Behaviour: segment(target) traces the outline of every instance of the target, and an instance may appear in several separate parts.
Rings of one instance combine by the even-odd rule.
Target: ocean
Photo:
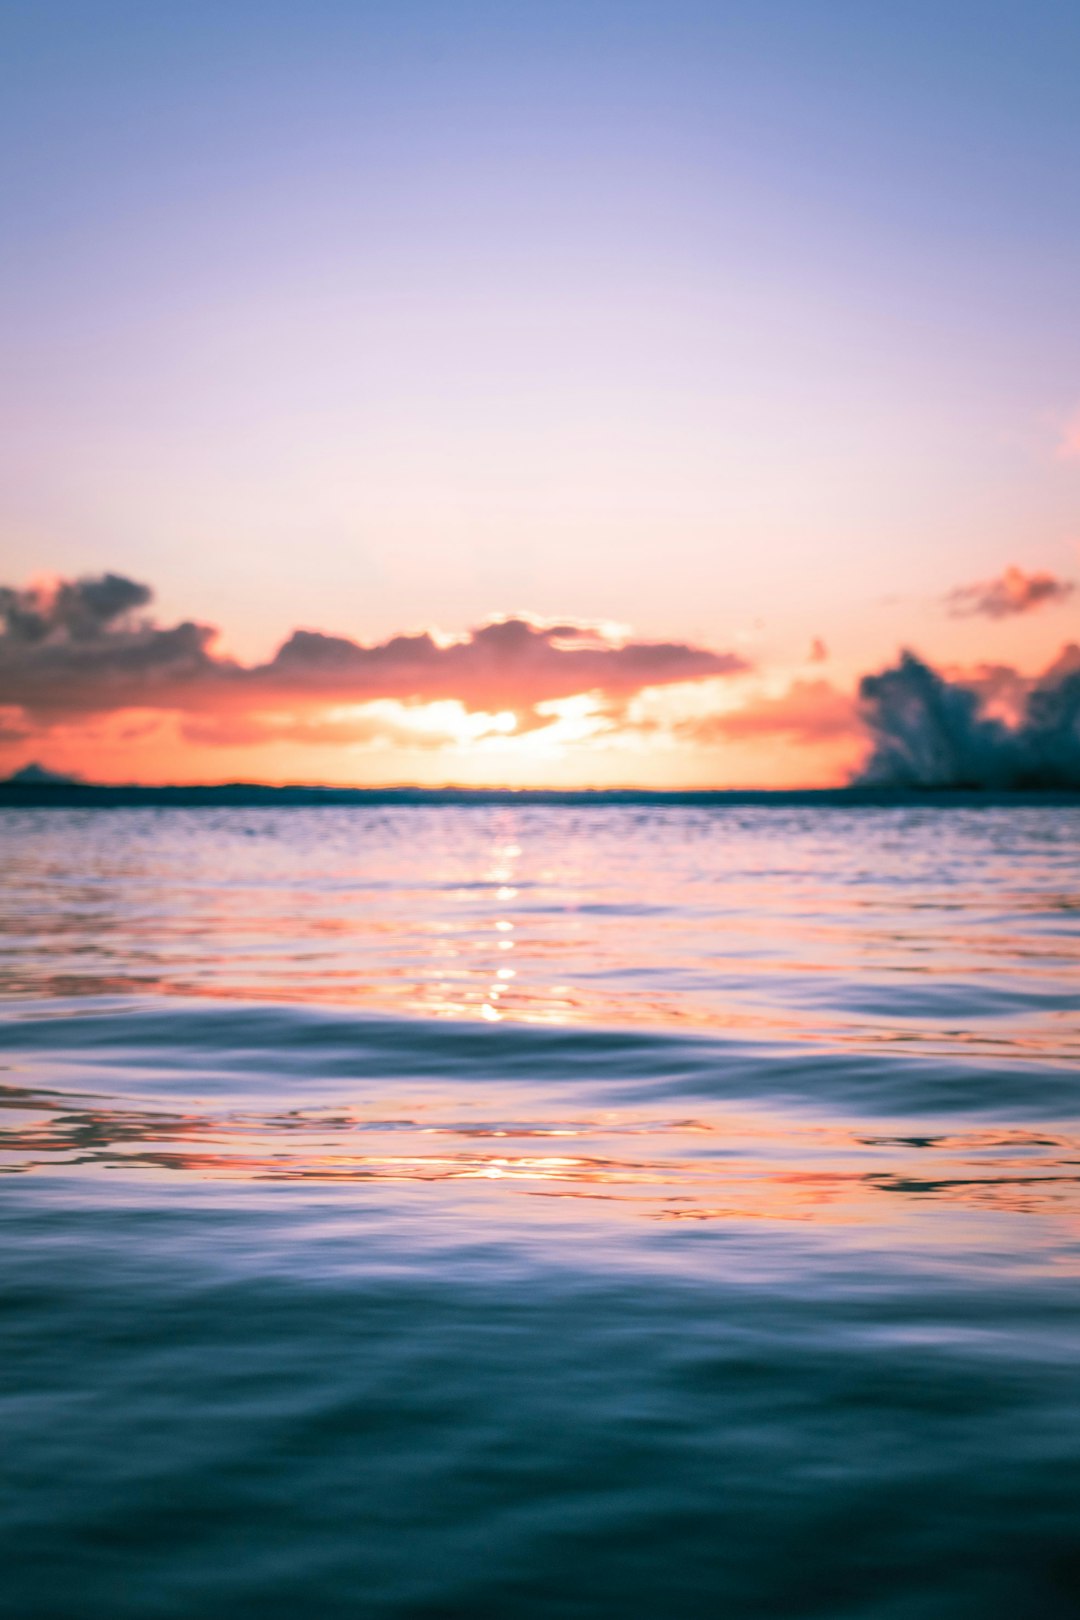
[[[564,1620],[1048,1620],[1080,1614],[1080,807],[626,803],[0,810],[0,1165],[0,1611],[14,1620]]]

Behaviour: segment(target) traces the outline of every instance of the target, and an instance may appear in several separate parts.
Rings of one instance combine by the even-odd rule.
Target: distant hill
[[[0,786],[15,785],[28,785],[32,786],[47,785],[58,787],[77,786],[82,784],[80,778],[57,773],[34,762],[28,764],[0,783]]]

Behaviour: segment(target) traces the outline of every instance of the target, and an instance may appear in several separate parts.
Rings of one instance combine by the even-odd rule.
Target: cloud
[[[1046,572],[1025,573],[1020,567],[1010,566],[997,579],[956,588],[946,595],[945,602],[950,615],[954,617],[983,616],[996,619],[1023,614],[1045,605],[1066,600],[1074,591],[1075,585]]]
[[[718,653],[681,643],[610,642],[590,626],[570,624],[545,625],[520,616],[485,624],[449,646],[436,642],[429,633],[397,637],[373,647],[308,631],[296,631],[267,666],[250,674],[264,687],[349,701],[364,697],[389,696],[418,701],[455,697],[471,708],[529,710],[539,703],[594,690],[612,696],[633,694],[645,688],[743,672],[747,661],[732,653]]]
[[[36,735],[36,730],[25,718],[18,709],[0,710],[0,744],[19,743],[29,740]]]
[[[751,700],[742,706],[675,724],[674,730],[681,738],[705,746],[721,742],[772,737],[802,744],[813,744],[843,736],[858,735],[861,726],[853,699],[823,680],[813,681],[795,681],[786,692],[778,696]]]
[[[22,590],[0,586],[0,704],[17,707],[35,715],[59,718],[121,710],[178,707],[177,693],[233,669],[210,652],[217,633],[212,627],[185,622],[163,630],[147,618],[135,618],[135,610],[148,605],[153,597],[148,586],[109,572],[97,577],[32,585]]]
[[[165,628],[138,612],[153,600],[148,586],[107,573],[95,578],[0,590],[0,704],[47,723],[128,710],[172,711],[202,725],[201,738],[257,739],[269,733],[298,740],[364,733],[365,721],[314,723],[326,709],[390,699],[405,705],[454,700],[470,711],[513,711],[522,730],[538,724],[536,705],[592,691],[617,700],[649,688],[737,673],[749,667],[741,656],[680,643],[624,640],[594,625],[573,622],[549,623],[518,615],[485,624],[448,643],[425,631],[370,645],[309,629],[296,629],[267,663],[244,666],[215,652],[216,628],[189,621]]]
[[[444,747],[449,740],[447,732],[400,725],[373,706],[375,712],[364,710],[349,718],[291,718],[284,716],[209,715],[181,720],[179,731],[184,741],[198,746],[229,747],[262,746],[289,742],[326,747],[349,747],[379,743],[425,749]]]
[[[102,749],[148,748],[165,759],[179,746],[238,748],[285,744],[431,752],[458,748],[504,751],[506,740],[540,732],[539,748],[642,749],[642,757],[660,748],[689,759],[695,751],[772,741],[776,759],[789,747],[819,749],[837,764],[867,748],[859,780],[893,785],[1013,787],[1080,786],[1080,645],[1068,644],[1038,680],[999,662],[938,671],[913,653],[862,680],[855,698],[815,671],[777,694],[760,696],[725,681],[750,669],[743,657],[682,642],[636,640],[625,631],[577,621],[546,622],[520,614],[481,625],[452,640],[423,631],[368,644],[307,628],[294,631],[268,661],[245,665],[219,652],[216,628],[191,621],[164,626],[150,616],[150,589],[119,574],[0,589],[0,743],[18,750],[45,740],[84,765]],[[972,612],[1016,612],[1071,588],[1051,577],[1009,570],[1002,580],[966,590]],[[1006,609],[984,605],[1003,584],[1011,605]]]
[[[150,601],[153,595],[147,586],[113,573],[70,581],[56,580],[32,585],[22,590],[0,586],[0,614],[4,627],[4,635],[12,641],[33,645],[53,639],[91,640]]]
[[[1080,787],[1080,649],[1069,646],[1040,680],[1027,683],[1014,724],[989,711],[986,691],[979,683],[945,677],[911,652],[903,652],[896,666],[863,678],[859,686],[860,712],[873,740],[870,755],[858,777],[864,783],[898,786],[1001,788]]]

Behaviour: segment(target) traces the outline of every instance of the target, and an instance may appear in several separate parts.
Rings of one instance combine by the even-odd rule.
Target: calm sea
[[[3,1168],[0,1264],[0,1608],[17,1620],[451,1620],[802,1620],[1048,1620],[1080,1614],[1080,810],[626,806],[1,812],[0,954]]]

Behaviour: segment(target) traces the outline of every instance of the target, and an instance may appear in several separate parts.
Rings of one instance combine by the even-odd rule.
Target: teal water
[[[882,1620],[1075,1616],[1080,1608],[1080,1088],[1077,1084],[1080,812],[1067,807],[962,810],[623,807],[3,812],[0,912],[0,1612],[24,1620],[412,1617],[853,1617]]]

